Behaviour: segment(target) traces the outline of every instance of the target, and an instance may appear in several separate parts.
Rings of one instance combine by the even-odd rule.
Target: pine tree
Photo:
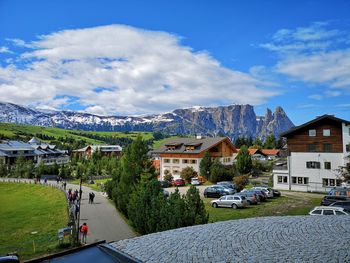
[[[200,163],[200,175],[209,180],[211,166],[212,164],[212,160],[210,155],[208,151],[206,151],[203,158],[202,159]]]
[[[186,225],[190,226],[193,225],[202,224],[206,224],[208,221],[209,215],[205,209],[205,207],[203,201],[200,197],[199,191],[196,187],[192,186],[191,186],[189,190],[187,191],[186,196],[186,209],[187,209],[185,217]]]
[[[237,160],[236,167],[240,174],[246,174],[250,172],[252,168],[252,160],[250,155],[246,146],[242,146],[237,156]]]
[[[276,147],[276,140],[275,136],[271,134],[272,135],[269,135],[266,139],[265,143],[264,144],[264,148],[267,149],[275,149]]]

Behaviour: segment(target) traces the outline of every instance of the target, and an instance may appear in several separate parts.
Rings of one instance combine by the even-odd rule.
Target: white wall
[[[323,178],[333,179],[337,179],[338,172],[335,170],[344,165],[344,159],[342,153],[306,153],[292,152],[290,158],[290,168],[289,166],[290,173],[290,177],[309,177],[309,184],[308,188],[302,185],[298,184],[292,184],[291,180],[291,189],[301,191],[307,190],[312,191],[318,191],[322,186]],[[309,161],[320,162],[320,169],[316,169],[306,168],[306,162]],[[331,170],[324,169],[324,162],[331,162]]]
[[[160,166],[160,179],[163,180],[164,178],[164,172],[165,170],[169,170],[171,173],[174,179],[179,179],[180,177],[181,170],[187,167],[192,167],[198,174],[199,172],[199,168],[200,162],[202,158],[177,158],[161,157],[160,160],[161,165]],[[192,160],[196,160],[197,163],[195,164],[188,163],[184,163],[181,161],[185,159],[190,161]],[[179,159],[180,162],[178,163],[173,163],[173,159]],[[170,159],[170,163],[164,163],[164,159]],[[179,172],[178,174],[174,174],[173,170],[178,170]]]
[[[343,151],[345,154],[345,156],[348,156],[350,153],[350,152],[346,153],[346,144],[347,146],[350,142],[350,135],[349,131],[350,129],[350,125],[346,125],[344,122],[342,125],[342,129],[343,145]]]

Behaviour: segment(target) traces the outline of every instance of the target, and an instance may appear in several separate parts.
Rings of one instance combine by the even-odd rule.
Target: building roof
[[[279,151],[278,149],[263,149],[260,151],[266,155],[278,155]]]
[[[207,137],[205,138],[199,138],[201,139],[193,138],[175,138],[169,139],[159,147],[152,152],[157,153],[170,153],[181,154],[179,153],[197,154],[207,150],[225,140],[228,140],[234,149],[236,149],[235,148],[231,142],[227,137]],[[189,147],[194,147],[194,150],[186,150],[187,145]],[[169,146],[174,146],[175,148],[176,149],[169,150]]]
[[[265,155],[267,154],[263,153],[263,151],[259,149],[254,149],[250,148],[252,149],[248,149],[249,154],[251,155],[258,154]]]
[[[348,125],[350,125],[350,121],[349,121],[335,117],[334,115],[329,115],[325,114],[325,115],[320,116],[315,119],[312,120],[301,125],[295,127],[283,133],[281,133],[280,137],[286,137],[289,135],[293,134],[298,131],[310,125],[314,124],[318,122],[326,119],[331,120],[338,123],[344,123]]]
[[[5,151],[32,151],[34,150],[32,146],[30,144],[18,141],[6,141],[0,144],[0,150]]]
[[[75,152],[84,152],[90,147],[92,151],[96,151],[99,150],[103,152],[114,152],[118,151],[120,152],[122,151],[122,147],[118,145],[89,145],[85,147],[80,149],[74,150],[72,151]]]
[[[41,144],[41,141],[35,137],[32,137],[31,140],[28,141],[29,144]]]

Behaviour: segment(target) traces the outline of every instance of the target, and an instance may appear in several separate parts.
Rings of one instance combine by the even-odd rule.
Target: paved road
[[[94,191],[87,187],[83,186],[82,188],[83,192],[83,195],[81,203],[81,209],[80,224],[86,222],[89,227],[89,232],[87,238],[87,243],[95,242],[101,240],[105,240],[108,242],[121,240],[129,238],[136,236],[117,211],[112,203],[104,196],[99,192]],[[89,204],[88,202],[89,198],[88,197],[89,192],[95,192],[94,204]],[[69,188],[73,189],[79,189],[79,185],[67,184],[67,191]]]
[[[112,246],[143,262],[155,262],[159,263],[166,262],[181,263],[192,262],[220,262],[224,263],[233,262],[329,262],[350,262],[350,216],[285,216],[283,217],[275,217],[255,218],[227,221],[178,229],[156,233],[135,238],[112,243]]]

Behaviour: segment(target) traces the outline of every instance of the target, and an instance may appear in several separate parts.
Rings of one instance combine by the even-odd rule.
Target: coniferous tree
[[[264,144],[264,148],[267,149],[275,149],[277,144],[275,136],[271,134],[272,135],[269,135],[266,139],[265,143]]]
[[[246,174],[250,172],[252,168],[252,160],[250,155],[246,146],[242,146],[237,156],[237,160],[236,167],[240,174]]]
[[[200,175],[207,179],[208,180],[209,180],[211,167],[212,163],[212,160],[210,155],[208,151],[206,151],[203,158],[202,159],[200,163]]]

